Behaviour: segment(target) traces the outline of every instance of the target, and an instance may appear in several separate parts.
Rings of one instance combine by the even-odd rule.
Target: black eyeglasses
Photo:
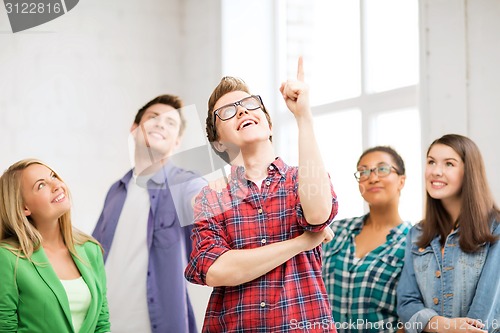
[[[213,121],[215,125],[216,116],[222,121],[228,120],[232,118],[236,115],[237,111],[237,106],[240,106],[250,111],[258,109],[263,107],[262,98],[258,95],[253,95],[242,99],[236,102],[222,106],[214,111],[214,117]]]
[[[371,169],[365,169],[359,170],[353,174],[358,182],[368,180],[372,172],[379,177],[384,177],[388,176],[391,172],[393,169],[398,175],[400,174],[398,170],[393,166],[387,164],[383,164]]]

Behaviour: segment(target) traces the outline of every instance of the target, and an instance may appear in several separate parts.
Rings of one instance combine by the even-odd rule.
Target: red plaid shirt
[[[195,223],[193,231],[193,251],[184,275],[191,283],[206,284],[206,273],[215,260],[224,253],[232,249],[251,249],[297,237],[306,230],[319,231],[326,227],[337,213],[337,200],[332,188],[333,202],[331,214],[327,222],[321,225],[309,225],[304,217],[298,194],[298,168],[288,166],[279,157],[268,167],[268,177],[263,181],[260,192],[254,183],[244,179],[244,167],[232,167],[230,185],[220,193],[205,187],[197,198],[195,206]],[[335,332],[329,303],[321,273],[321,245],[316,248],[299,254],[259,278],[235,287],[215,287],[210,298],[204,321],[203,332],[312,332]]]

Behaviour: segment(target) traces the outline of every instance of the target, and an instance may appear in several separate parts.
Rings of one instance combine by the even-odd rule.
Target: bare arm
[[[321,243],[330,241],[333,236],[333,231],[328,227],[320,232],[305,232],[298,237],[277,243],[266,245],[253,249],[235,250],[231,250],[221,255],[210,267],[207,272],[206,279],[206,284],[213,287],[222,286],[236,286],[253,280],[267,273],[301,252],[313,249]]]
[[[287,106],[294,115],[297,121],[299,137],[299,196],[305,217],[308,223],[314,225],[321,224],[327,221],[331,213],[332,207],[332,195],[330,187],[330,181],[321,156],[314,132],[312,112],[309,103],[309,90],[308,86],[304,81],[303,62],[302,58],[299,58],[298,67],[297,80],[289,81],[282,83],[280,89]]]

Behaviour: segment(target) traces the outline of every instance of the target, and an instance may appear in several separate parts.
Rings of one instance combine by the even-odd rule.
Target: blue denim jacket
[[[405,328],[407,333],[421,332],[431,318],[437,315],[449,318],[467,317],[479,320],[486,325],[484,329],[490,332],[500,332],[500,240],[493,244],[484,244],[479,251],[471,254],[463,252],[459,247],[457,230],[453,232],[447,237],[444,249],[444,256],[441,255],[441,247],[438,236],[432,240],[431,244],[425,248],[419,248],[416,244],[422,232],[420,223],[411,229],[408,235],[405,256],[405,262],[397,290],[398,312],[400,318],[405,324]],[[499,221],[493,221],[491,228],[495,235],[500,235]]]

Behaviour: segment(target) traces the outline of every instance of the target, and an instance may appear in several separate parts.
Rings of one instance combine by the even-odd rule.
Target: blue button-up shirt
[[[192,200],[206,183],[204,179],[193,173],[176,167],[169,163],[150,179],[147,184],[150,201],[150,210],[147,225],[147,242],[149,255],[147,277],[147,299],[152,333],[180,332],[197,332],[195,318],[188,295],[186,281],[183,274],[192,246],[190,238],[192,226]],[[132,169],[125,176],[112,185],[107,195],[101,215],[94,230],[93,235],[102,245],[105,251],[104,257],[105,261],[112,244],[117,225],[127,194],[127,188],[132,175]]]
[[[486,325],[484,329],[490,332],[500,332],[500,241],[490,244],[485,244],[475,253],[465,253],[460,249],[458,228],[447,237],[444,247],[444,255],[441,254],[441,245],[438,236],[431,241],[430,245],[425,248],[419,248],[416,244],[422,232],[420,225],[415,225],[408,235],[404,266],[397,290],[398,300],[398,314],[405,323],[405,328],[407,333],[421,332],[431,318],[438,315],[449,318],[466,317],[479,320]],[[494,222],[491,227],[494,235],[500,236],[500,228],[498,222]]]

